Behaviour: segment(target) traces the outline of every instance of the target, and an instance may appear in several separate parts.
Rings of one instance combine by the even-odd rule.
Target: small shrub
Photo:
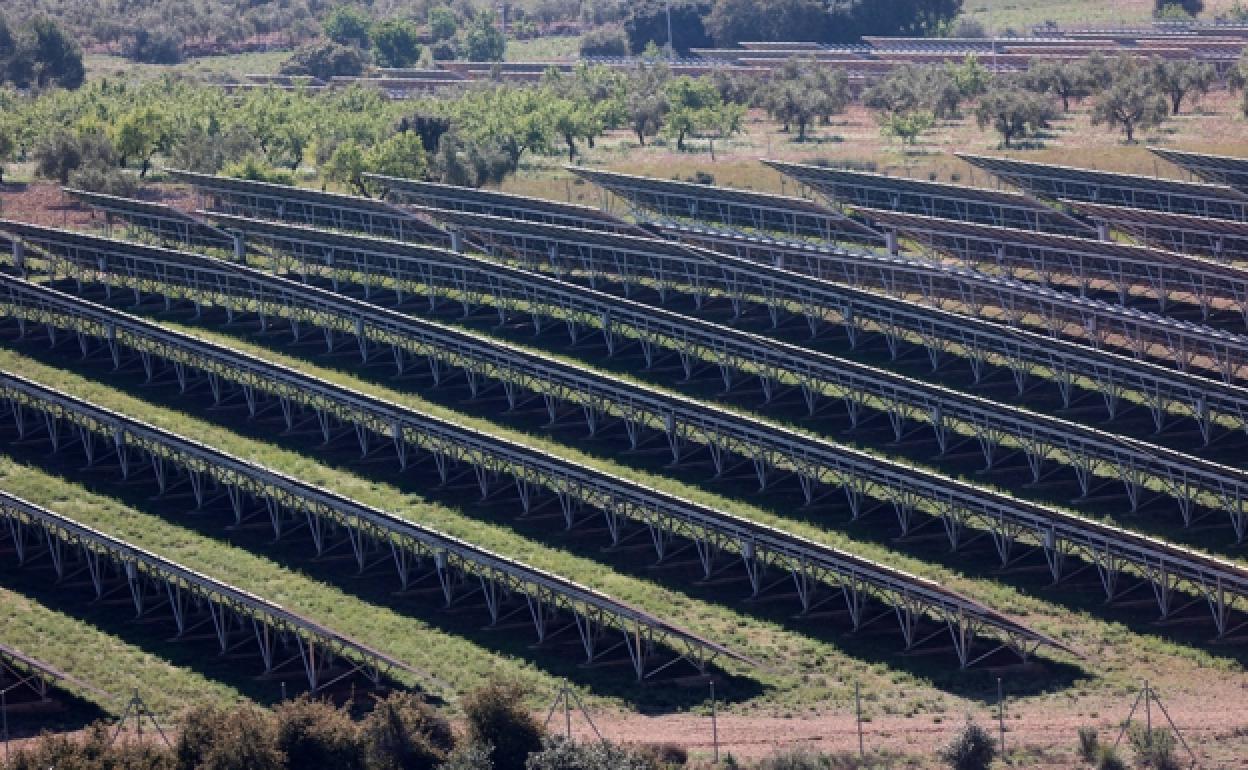
[[[1151,730],[1134,723],[1127,732],[1138,765],[1155,770],[1179,770],[1180,765],[1175,756],[1175,741],[1173,736],[1168,730],[1157,728]]]
[[[1115,749],[1111,746],[1101,746],[1095,759],[1095,766],[1097,770],[1127,770],[1127,763],[1120,757]]]
[[[681,745],[670,743],[663,743],[661,744],[651,744],[634,747],[636,751],[652,758],[658,765],[666,767],[677,767],[687,765],[689,760],[688,751]]]
[[[520,683],[510,680],[494,680],[468,695],[461,701],[468,725],[468,737],[471,742],[492,745],[491,759],[495,770],[524,770],[527,756],[542,750],[544,731],[522,703],[526,689]]]
[[[524,770],[658,770],[659,765],[653,758],[644,754],[606,743],[590,743],[580,744],[560,738],[548,739],[540,751],[529,755]]]
[[[990,734],[982,727],[968,720],[967,724],[958,734],[951,743],[940,752],[940,758],[954,770],[988,770],[997,755],[997,746]]]
[[[438,770],[494,770],[490,758],[493,750],[492,746],[468,743],[456,748],[438,768]]]
[[[225,176],[252,181],[266,182],[274,184],[293,185],[295,181],[292,173],[283,169],[277,169],[255,155],[250,155],[241,161],[227,165],[221,172]]]
[[[125,197],[134,197],[139,188],[138,182],[133,175],[122,172],[116,169],[108,169],[93,166],[76,170],[69,176],[69,185],[74,188],[111,195]]]
[[[1091,727],[1080,727],[1078,730],[1078,755],[1085,761],[1091,763],[1096,762],[1100,754],[1099,736],[1097,730]]]

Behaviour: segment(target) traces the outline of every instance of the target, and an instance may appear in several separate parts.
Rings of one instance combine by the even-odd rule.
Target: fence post
[[[1004,756],[1006,748],[1004,714],[1004,704],[1002,679],[998,676],[997,681],[998,707],[998,716],[1000,740],[1000,748],[1002,756]]]
[[[717,720],[717,702],[715,694],[714,681],[709,681],[711,704],[711,713],[713,746],[713,763],[719,763],[719,750]]]
[[[865,748],[862,723],[862,718],[860,692],[860,682],[856,680],[854,687],[856,718],[856,727],[860,757],[865,756]]]

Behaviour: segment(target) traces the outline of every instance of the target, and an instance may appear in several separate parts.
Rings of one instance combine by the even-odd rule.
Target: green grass
[[[217,79],[223,76],[238,80],[247,74],[272,74],[278,72],[281,65],[290,55],[290,51],[268,51],[215,56],[193,57],[175,65],[146,64],[132,61],[123,57],[105,54],[91,54],[84,57],[88,78],[136,78],[140,79],[155,78],[170,74],[209,79]]]
[[[45,596],[38,600],[7,587],[11,583],[25,587],[39,578],[31,576],[24,578],[6,562],[0,569],[0,578],[6,587],[0,587],[0,641],[25,652],[105,692],[110,698],[69,686],[67,690],[81,701],[71,714],[53,718],[53,723],[75,724],[80,714],[91,718],[101,713],[119,714],[124,707],[126,697],[136,690],[159,713],[170,713],[186,703],[197,700],[209,700],[224,703],[244,698],[239,690],[187,667],[176,665],[127,638],[125,634],[102,628],[79,615],[62,609],[64,605],[59,596]],[[28,468],[18,466],[7,458],[0,458],[0,478],[7,484],[16,479],[30,493],[32,480],[36,485],[43,480]],[[40,717],[39,727],[53,726]],[[19,487],[5,487],[17,494]]]
[[[521,62],[526,61],[546,61],[579,57],[580,38],[576,36],[548,36],[524,40],[508,39],[505,53],[505,60]]]
[[[1078,0],[964,0],[963,15],[984,22],[990,30],[1003,33],[1011,29],[1020,34],[1029,34],[1031,27],[1052,20],[1065,27],[1140,24],[1151,19],[1154,6],[1153,0],[1103,0],[1099,2],[1082,2]],[[1233,0],[1207,0],[1202,18],[1211,19],[1233,6]]]

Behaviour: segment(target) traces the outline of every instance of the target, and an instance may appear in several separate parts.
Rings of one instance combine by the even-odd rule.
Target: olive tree
[[[1168,104],[1148,70],[1132,59],[1121,57],[1110,66],[1113,73],[1112,82],[1095,97],[1091,118],[1094,125],[1108,125],[1122,130],[1128,143],[1134,142],[1136,131],[1160,125],[1168,115]]]
[[[1049,97],[1013,87],[1012,84],[1003,84],[982,95],[975,111],[976,122],[981,129],[991,127],[1001,135],[1005,147],[1011,147],[1014,140],[1048,127],[1050,123],[1056,116],[1056,111]]]

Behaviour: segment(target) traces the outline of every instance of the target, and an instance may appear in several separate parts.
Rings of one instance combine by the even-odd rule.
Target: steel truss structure
[[[876,210],[861,210],[875,224],[901,232],[933,251],[953,257],[980,270],[1004,273],[1005,277],[1037,280],[1056,287],[1075,286],[1082,297],[1090,291],[1107,291],[1116,296],[1120,305],[1126,306],[1134,296],[1142,294],[1156,301],[1158,313],[1170,313],[1173,304],[1198,309],[1202,320],[1208,322],[1212,313],[1228,313],[1239,326],[1248,327],[1248,271],[1186,255],[1106,240],[1092,240]]]
[[[1212,184],[1229,186],[1241,192],[1248,193],[1248,159],[1233,156],[1193,153],[1156,147],[1148,147],[1149,151],[1161,158]]]
[[[400,203],[411,203],[419,206],[477,213],[599,230],[627,233],[644,234],[636,225],[619,219],[596,208],[500,192],[375,174],[364,174],[386,190],[388,196]]]
[[[1067,166],[961,153],[954,153],[957,157],[998,177],[1009,184],[1043,198],[1055,201],[1065,199],[1190,215],[1248,221],[1248,194],[1225,186],[1179,181],[1155,177],[1091,170]]]
[[[1075,201],[1063,200],[1062,205],[1088,220],[1129,235],[1148,245],[1181,253],[1199,255],[1223,262],[1248,263],[1248,222],[1201,217]]]
[[[210,207],[221,211],[262,218],[291,220],[318,227],[365,232],[397,240],[450,245],[449,236],[403,208],[375,199],[317,191],[292,186],[236,179],[187,171],[167,169],[166,173],[175,179],[191,184],[200,195],[200,208]]]
[[[65,194],[103,213],[106,219],[107,230],[110,234],[113,221],[117,218],[152,233],[164,242],[189,244],[202,249],[233,251],[237,245],[233,236],[181,211],[164,204],[70,188],[62,188]]]
[[[501,324],[516,315],[529,317],[539,332],[548,320],[565,324],[574,343],[585,329],[599,330],[610,355],[627,343],[637,342],[649,367],[655,366],[658,351],[676,353],[688,379],[700,362],[719,368],[726,387],[732,387],[738,374],[758,378],[767,397],[781,387],[799,387],[813,413],[817,397],[850,398],[849,410],[858,408],[851,395],[870,378],[847,381],[852,362],[831,358],[828,366],[815,368],[819,353],[634,302],[480,258],[406,244],[269,222],[228,218],[252,239],[285,253],[279,268],[303,277],[322,275],[334,282],[363,283],[367,295],[383,290],[394,291],[400,303],[408,296],[427,295],[431,310],[442,297],[463,304],[465,314],[478,305],[495,308]],[[1038,379],[1055,385],[1066,409],[1073,405],[1080,389],[1099,393],[1108,419],[1115,419],[1125,407],[1137,403],[1148,410],[1159,433],[1176,417],[1194,420],[1206,444],[1215,437],[1217,429],[1248,430],[1248,390],[1149,363],[979,320],[874,295],[850,293],[843,315],[837,320],[856,347],[872,333],[882,335],[895,359],[905,342],[924,349],[935,370],[951,355],[966,360],[977,382],[982,381],[987,365],[1007,367],[1021,396]],[[36,234],[44,244],[68,254],[79,235],[54,231],[47,237]]]
[[[714,432],[719,429],[723,448],[747,459],[763,479],[761,465],[784,466],[765,454],[787,452],[792,474],[804,479],[803,489],[818,482],[843,488],[855,518],[870,511],[863,506],[867,498],[881,500],[892,507],[905,531],[917,512],[930,514],[943,523],[952,547],[963,547],[977,538],[966,530],[989,531],[1003,564],[1012,564],[1032,550],[1044,550],[1056,581],[1071,573],[1064,556],[1082,553],[1088,564],[1108,565],[1109,572],[1102,571],[1107,597],[1114,598],[1122,587],[1113,570],[1128,567],[1150,581],[1157,549],[1169,550],[1170,555],[1192,554],[1184,549],[1056,511],[870,457],[841,450],[790,433],[771,429],[774,436],[787,434],[792,443],[786,448],[774,439],[770,448],[762,440],[768,426],[757,427],[755,421],[738,418],[740,425],[716,426],[712,415],[677,415],[674,400],[669,398],[665,429],[671,440],[678,419],[703,421],[692,426],[714,443]],[[1233,603],[1214,619],[1221,634],[1227,629]],[[1165,616],[1174,610],[1173,596],[1162,589],[1160,596],[1168,597],[1160,609]],[[963,665],[968,664],[963,645],[954,643]],[[1133,547],[1123,551],[1116,550],[1123,539],[1132,541]],[[586,408],[586,421],[592,425],[597,418]],[[1101,558],[1113,552],[1117,567]],[[253,300],[255,307],[265,307],[266,302]],[[673,444],[674,458],[679,459],[677,444]],[[709,572],[712,566],[704,562],[703,568]],[[618,524],[608,529],[615,535]],[[706,549],[698,547],[700,559]],[[633,420],[645,418],[634,413]],[[1160,561],[1169,562],[1169,554]]]
[[[884,245],[881,234],[853,219],[810,200],[749,191],[567,166],[570,172],[627,201],[634,214],[641,220],[650,220],[657,216],[668,222],[712,222],[741,233],[762,232],[780,233],[790,238],[810,238],[825,241]],[[428,205],[437,206],[432,200]]]
[[[1051,337],[1067,339],[1096,348],[1118,348],[1137,358],[1161,360],[1184,372],[1192,371],[1221,377],[1226,383],[1248,378],[1248,337],[1043,287],[929,261],[815,247],[800,243],[706,233],[702,249],[665,241],[459,212],[433,211],[428,212],[450,230],[463,229],[489,253],[511,255],[527,268],[551,270],[555,276],[588,279],[591,286],[620,280],[627,288],[654,287],[662,300],[671,290],[729,299],[737,316],[748,303],[763,307],[777,325],[782,314],[802,319],[814,330],[842,312],[846,289],[866,290],[990,320],[1009,327],[1036,327]],[[746,245],[747,257],[727,254],[723,244]]]
[[[675,464],[686,458],[688,444],[707,448],[718,476],[728,471],[735,458],[751,463],[763,489],[772,475],[796,474],[808,503],[813,502],[817,485],[841,473],[842,454],[865,462],[864,455],[736,413],[650,389],[574,365],[553,361],[507,344],[387,310],[247,268],[229,267],[210,259],[177,254],[176,269],[170,269],[169,254],[144,252],[122,243],[124,283],[141,275],[163,275],[170,293],[193,291],[194,302],[245,315],[257,306],[281,308],[276,316],[295,325],[306,324],[328,333],[354,335],[366,363],[374,347],[389,348],[400,375],[411,360],[428,360],[437,383],[459,368],[474,398],[489,380],[500,385],[511,411],[530,398],[543,398],[552,425],[560,419],[560,403],[581,410],[592,435],[609,420],[623,421],[631,450],[637,450],[651,430],[666,438]],[[943,454],[968,439],[978,443],[988,468],[1010,452],[1022,453],[1035,484],[1050,473],[1049,462],[1071,469],[1084,497],[1090,496],[1099,477],[1119,481],[1135,510],[1146,491],[1173,497],[1186,526],[1203,517],[1196,507],[1227,514],[1239,540],[1248,532],[1248,472],[1048,416],[979,398],[832,356],[681,318],[706,330],[702,346],[735,351],[756,366],[768,396],[781,387],[799,386],[812,413],[819,395],[843,402],[854,426],[865,420],[864,411],[887,415],[897,441],[902,441],[914,423],[929,426]],[[872,458],[860,471],[889,463]],[[97,244],[98,253],[118,245]],[[909,519],[901,520],[903,533],[909,530]]]
[[[763,160],[765,164],[841,205],[907,212],[980,223],[1074,235],[1092,236],[1095,232],[1084,223],[1027,196],[1018,193],[895,177],[880,174],[769,160]]]
[[[501,439],[342,388],[37,285],[11,279],[3,310],[20,325],[43,325],[54,339],[63,332],[116,366],[140,365],[151,382],[172,381],[184,394],[207,386],[213,405],[239,404],[255,419],[275,412],[288,431],[304,430],[308,424],[329,443],[348,435],[358,443],[364,458],[391,449],[404,470],[428,458],[445,486],[469,475],[483,499],[513,488],[523,514],[532,514],[554,498],[568,529],[597,518],[582,512],[582,506],[601,512],[614,546],[648,536],[661,561],[691,548],[708,578],[740,564],[745,567],[753,597],[761,597],[785,584],[794,585],[804,613],[817,608],[834,609],[842,601],[855,630],[894,617],[909,651],[934,644],[947,635],[964,668],[1006,648],[1025,658],[1040,644],[1061,645],[991,609],[928,581],[788,533],[740,518]],[[685,649],[683,658],[703,670],[724,648],[710,645]],[[544,489],[553,497],[538,499]]]
[[[398,660],[273,603],[4,492],[0,491],[0,518],[5,522],[0,535],[8,540],[20,566],[33,567],[45,561],[55,574],[57,586],[67,589],[87,587],[97,602],[122,594],[134,608],[136,620],[145,620],[160,611],[173,621],[178,639],[203,638],[193,632],[208,628],[222,655],[252,651],[261,658],[265,676],[283,676],[293,668],[301,668],[313,693],[359,674],[376,687],[397,670],[424,677],[419,671]],[[52,421],[46,427],[54,441],[62,440]]]
[[[227,499],[236,526],[255,516],[268,518],[276,540],[306,530],[318,558],[349,547],[361,575],[389,562],[395,567],[403,592],[433,581],[447,607],[466,605],[470,599],[482,601],[492,628],[525,614],[532,622],[539,645],[575,628],[588,664],[603,661],[609,653],[625,650],[639,680],[658,671],[646,667],[659,647],[681,651],[671,664],[687,658],[704,663],[720,655],[744,661],[748,659],[651,614],[576,583],[331,492],[12,375],[0,374],[0,397],[10,408],[4,416],[14,421],[23,439],[44,428],[56,449],[67,447],[69,438],[83,450],[88,467],[98,467],[110,457],[127,483],[146,476],[160,496],[182,488],[190,489],[198,511],[215,499]]]
[[[7,645],[0,644],[0,690],[5,696],[5,706],[9,711],[34,703],[46,703],[52,700],[52,687],[63,687],[67,685],[76,689],[93,693],[106,700],[110,695],[40,660]]]

